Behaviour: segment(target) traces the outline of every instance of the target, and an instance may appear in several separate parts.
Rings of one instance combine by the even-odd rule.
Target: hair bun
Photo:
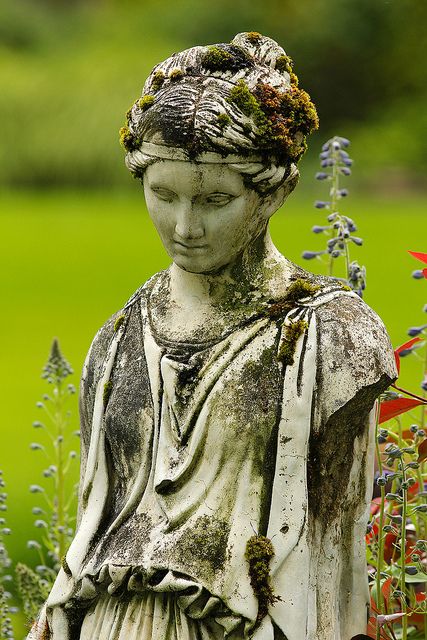
[[[276,60],[286,55],[285,51],[272,39],[255,32],[243,32],[236,35],[231,42],[231,44],[239,47],[255,59],[256,62],[260,65],[264,65],[274,69],[276,68]]]

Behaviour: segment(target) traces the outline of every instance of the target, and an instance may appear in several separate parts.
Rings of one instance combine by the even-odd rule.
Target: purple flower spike
[[[427,313],[427,303],[425,306],[424,304],[423,311],[423,312]]]
[[[316,257],[322,253],[324,252],[305,251],[302,254],[302,258],[308,260],[314,259]]]
[[[413,350],[413,347],[409,348],[399,351],[399,357],[405,357],[411,354]]]
[[[360,238],[354,236],[350,236],[349,239],[357,245],[360,246],[363,244],[363,240]]]
[[[315,176],[315,179],[320,180],[326,180],[329,176],[330,175],[324,172],[317,172]]]
[[[423,271],[421,270],[416,270],[411,273],[413,274],[411,274],[414,279],[422,279],[424,278]]]
[[[427,379],[425,380],[421,383],[421,388],[425,391],[427,391]]]
[[[342,146],[346,147],[350,146],[350,141],[347,139],[343,137],[339,136],[338,138]]]
[[[341,167],[340,170],[342,174],[347,176],[351,175],[351,170],[347,167]],[[347,165],[347,162],[346,163]]]
[[[330,158],[328,158],[323,160],[322,159],[321,164],[320,162],[322,168],[327,168],[325,167],[333,166],[334,164],[334,160]]]
[[[328,158],[329,158],[329,151],[323,151],[319,154],[319,158],[322,160]]]
[[[329,229],[329,226],[324,226],[314,225],[312,228],[312,232],[317,234],[321,233],[326,230]]]
[[[314,207],[317,208],[321,209],[329,207],[330,203],[331,202],[322,201],[318,200],[314,202]]]
[[[341,197],[345,197],[348,196],[349,192],[348,189],[340,189],[339,191],[338,189],[338,193]]]
[[[322,151],[328,151],[329,149],[329,142],[327,142],[322,145]]]
[[[413,327],[409,328],[408,332],[407,332],[409,336],[414,337],[415,337],[421,334],[427,326],[427,325],[423,325],[418,327]]]
[[[345,158],[347,159],[343,159],[343,163],[348,167],[351,167],[353,163],[353,160],[350,158]]]

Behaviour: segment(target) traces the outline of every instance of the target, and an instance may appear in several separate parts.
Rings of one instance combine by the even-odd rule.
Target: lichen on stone
[[[294,364],[295,351],[298,339],[304,334],[308,327],[308,323],[304,320],[301,319],[293,321],[289,324],[284,326],[284,331],[278,351],[278,359],[286,365],[290,365]]]
[[[224,128],[231,124],[231,118],[225,113],[220,113],[217,117],[217,123],[221,130],[226,129]]]
[[[183,78],[184,74],[182,70],[178,68],[171,70],[169,74],[169,79],[174,82],[181,80]]]
[[[267,312],[270,317],[275,318],[279,318],[297,306],[300,300],[312,296],[320,290],[320,285],[314,284],[303,278],[299,278],[291,283],[284,298],[275,302],[268,307]]]
[[[251,44],[258,44],[262,37],[262,36],[259,32],[253,31],[245,33],[248,40]]]
[[[124,321],[126,316],[123,314],[121,314],[121,315],[117,317],[114,323],[114,332],[117,332],[119,328],[120,328]]]
[[[261,151],[274,154],[281,160],[295,162],[299,160],[306,150],[306,136],[318,127],[318,119],[316,110],[307,93],[292,83],[287,91],[280,91],[271,85],[259,82],[251,92],[244,81],[240,80],[238,84],[230,91],[228,101],[235,104],[245,115],[252,118],[257,128],[257,141]]]
[[[273,545],[270,539],[264,536],[256,535],[247,540],[245,557],[249,565],[249,574],[251,586],[258,601],[258,613],[255,628],[259,626],[263,618],[267,615],[269,606],[274,604],[279,598],[275,596],[271,585],[270,574],[270,563],[275,554]]]
[[[154,96],[150,95],[145,95],[138,100],[138,104],[139,108],[143,111],[145,111],[150,107],[151,107],[154,102]]]
[[[120,138],[120,142],[124,149],[129,152],[139,147],[138,141],[139,142],[137,138],[130,132],[128,125],[124,125],[119,132]]]
[[[61,561],[61,565],[66,575],[71,576],[72,574],[71,570],[69,566],[65,556],[64,555]]]
[[[105,409],[106,407],[112,391],[113,385],[111,381],[109,380],[104,384],[103,391],[103,405]]]
[[[291,74],[293,70],[293,60],[288,55],[284,54],[283,54],[276,59],[275,66],[276,70],[280,72],[286,72],[289,74]]]
[[[152,78],[151,85],[152,90],[156,92],[160,90],[164,83],[165,79],[165,75],[163,71],[159,70],[154,73],[154,74]]]
[[[286,299],[293,302],[296,302],[301,299],[306,297],[310,297],[320,290],[320,285],[314,284],[303,278],[297,278],[289,287],[286,295]]]
[[[221,47],[217,46],[210,46],[207,51],[203,54],[202,59],[202,63],[204,67],[212,71],[217,71],[226,70],[230,67],[232,60],[232,55],[225,49]]]

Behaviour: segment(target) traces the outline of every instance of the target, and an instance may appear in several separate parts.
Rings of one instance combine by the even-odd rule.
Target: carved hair
[[[317,127],[317,115],[308,95],[298,87],[298,80],[292,70],[292,61],[275,41],[256,33],[243,33],[237,35],[230,44],[194,47],[173,55],[154,67],[144,86],[142,97],[136,101],[127,114],[127,125],[121,129],[121,141],[127,151],[126,164],[134,175],[141,178],[146,167],[159,159],[153,152],[146,154],[143,143],[184,150],[188,159],[197,162],[205,153],[218,154],[218,162],[226,162],[243,176],[247,185],[261,193],[268,193],[287,183],[289,193],[294,187],[298,178],[297,162],[306,149],[305,136]]]

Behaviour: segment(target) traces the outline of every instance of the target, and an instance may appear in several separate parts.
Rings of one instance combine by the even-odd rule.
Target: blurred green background
[[[127,108],[140,94],[144,80],[154,64],[177,50],[194,45],[228,41],[239,31],[257,30],[276,39],[294,59],[302,87],[309,91],[318,108],[322,127],[310,140],[310,149],[301,163],[302,183],[273,221],[273,236],[281,252],[298,263],[303,249],[321,249],[325,239],[310,234],[311,225],[324,223],[324,212],[313,210],[312,199],[326,197],[325,184],[313,181],[320,144],[333,133],[351,138],[354,175],[345,181],[351,192],[342,209],[356,220],[365,246],[353,250],[352,257],[368,267],[367,302],[383,317],[395,345],[405,342],[407,327],[427,321],[421,307],[427,300],[427,283],[409,277],[418,264],[405,252],[409,249],[427,251],[425,197],[427,110],[427,3],[423,0],[218,0],[208,3],[192,0],[177,0],[173,3],[143,0],[4,0],[0,5],[0,226],[1,321],[2,359],[0,388],[2,392],[0,466],[8,483],[9,502],[8,521],[14,532],[9,547],[15,559],[30,559],[24,541],[37,536],[30,513],[33,497],[28,494],[28,484],[40,481],[43,462],[28,447],[38,436],[30,424],[40,418],[35,403],[46,390],[39,376],[53,337],[58,336],[65,354],[74,366],[76,384],[89,343],[99,326],[154,272],[168,265],[168,259],[147,218],[141,188],[125,170],[117,133]],[[421,364],[414,358],[403,363],[402,383],[419,390]],[[306,267],[322,273],[321,263],[304,263]]]

